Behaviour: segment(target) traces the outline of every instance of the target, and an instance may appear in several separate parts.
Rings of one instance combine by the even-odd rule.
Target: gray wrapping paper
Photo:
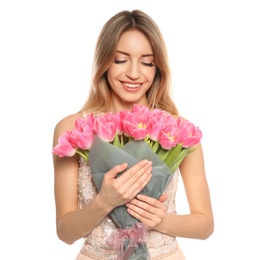
[[[173,175],[170,171],[169,167],[154,153],[150,147],[145,141],[131,140],[121,148],[119,148],[111,144],[104,141],[97,136],[96,135],[89,153],[89,163],[94,183],[98,191],[100,190],[104,174],[116,165],[127,162],[128,166],[126,170],[130,168],[140,160],[147,159],[153,162],[153,166],[152,177],[150,181],[140,193],[157,199],[160,197],[169,183]],[[130,228],[139,221],[131,216],[127,211],[127,207],[123,205],[114,209],[110,214],[110,216],[117,226],[122,229]],[[140,244],[129,259],[134,260],[142,260],[140,259],[148,260],[149,257],[146,245]],[[125,241],[125,246],[127,249],[127,241]],[[120,175],[124,173],[123,171]]]

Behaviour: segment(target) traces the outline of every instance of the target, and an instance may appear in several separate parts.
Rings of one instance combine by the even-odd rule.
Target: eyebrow
[[[130,54],[126,52],[118,50],[117,49],[116,53],[125,54],[123,55],[130,56]],[[154,58],[154,54],[145,54],[141,56],[144,57],[148,57],[153,56]]]

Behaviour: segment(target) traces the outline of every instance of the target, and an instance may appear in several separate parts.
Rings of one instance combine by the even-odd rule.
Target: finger
[[[161,208],[159,207],[164,207],[164,205],[162,203],[168,198],[166,194],[162,194],[159,198],[160,199],[156,199],[152,197],[144,195],[145,194],[138,194],[137,197],[138,200],[141,201],[142,201],[151,205],[155,207]]]
[[[129,199],[131,199],[137,195],[147,184],[150,180],[151,179],[152,167],[152,162],[151,162],[147,160],[143,160],[133,166],[116,179],[115,186],[119,191],[120,193],[125,194],[126,197],[130,195]]]
[[[104,175],[104,179],[105,177],[109,179],[114,179],[118,174],[122,172],[126,169],[128,165],[127,163],[122,163],[124,164],[117,165],[115,166]]]
[[[125,176],[122,175],[122,182],[123,180],[126,184],[128,182],[130,187],[131,186],[134,185],[140,178],[140,183],[137,184],[139,184],[146,179],[147,175],[149,175],[152,171],[152,162],[147,160],[146,160],[137,164],[132,167],[127,171]]]
[[[147,167],[148,167],[152,165],[152,162],[145,159],[146,160],[142,160],[135,164],[131,167],[121,176],[120,177],[121,181],[124,183],[130,179],[132,177],[138,178],[138,175],[140,175],[145,168],[146,171]],[[136,174],[137,176],[135,176]]]
[[[125,205],[129,208],[139,213],[140,214],[142,213],[143,216],[144,212],[150,213],[152,214],[156,214],[158,210],[159,206],[159,204],[157,205],[153,205],[143,201],[136,199],[134,199]]]
[[[126,189],[126,194],[130,194],[128,195],[132,198],[134,197],[148,184],[152,177],[152,169],[151,164],[148,164],[142,168],[134,175],[126,181],[127,191]]]
[[[163,215],[166,210],[166,207],[162,202],[157,199],[141,194],[137,194],[137,199],[134,199],[129,202],[130,205],[135,205],[133,206],[141,208],[144,210],[153,214],[159,214],[160,216],[164,216]]]
[[[126,204],[128,213],[137,219],[145,224],[149,228],[153,228],[159,224],[162,220],[166,213],[166,208],[164,207],[158,208],[154,207],[151,205],[136,199],[135,199],[128,203]],[[160,203],[159,204],[163,205],[158,200],[154,200]]]
[[[147,211],[142,209],[143,208],[136,207],[132,205],[127,205],[129,206],[127,209],[128,213],[138,220],[143,223],[149,228],[153,228],[162,221],[162,217],[159,216],[151,213]]]
[[[162,203],[166,201],[168,198],[169,197],[165,194],[162,194],[159,198],[158,200]]]

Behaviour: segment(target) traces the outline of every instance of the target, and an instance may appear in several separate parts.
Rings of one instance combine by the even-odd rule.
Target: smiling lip
[[[123,87],[128,91],[130,91],[134,92],[139,90],[142,84],[140,83],[135,83],[125,82],[121,82]]]

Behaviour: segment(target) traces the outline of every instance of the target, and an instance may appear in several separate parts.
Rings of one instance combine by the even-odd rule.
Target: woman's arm
[[[55,194],[57,236],[66,243],[71,244],[90,233],[97,224],[114,208],[124,204],[135,197],[145,186],[149,181],[151,177],[151,173],[152,169],[151,162],[144,160],[140,162],[132,167],[119,177],[115,178],[118,174],[126,169],[127,164],[118,165],[113,168],[104,175],[104,179],[100,191],[94,199],[87,206],[80,210],[78,210],[78,192],[77,187],[79,162],[78,162],[78,155],[71,157],[58,157],[57,155],[53,155],[55,179],[54,186]],[[79,115],[74,115],[66,118],[59,122],[56,127],[54,132],[53,147],[57,144],[59,136],[66,131],[71,130],[74,126],[74,122]]]
[[[160,201],[143,195],[139,196],[128,204],[129,209],[129,213],[147,225],[149,229],[154,229],[169,235],[174,236],[190,238],[205,239],[211,235],[214,229],[214,223],[209,190],[205,174],[203,152],[200,144],[194,147],[197,149],[186,157],[181,164],[180,169],[190,210],[189,214],[185,215],[175,215],[166,213],[166,208]]]

